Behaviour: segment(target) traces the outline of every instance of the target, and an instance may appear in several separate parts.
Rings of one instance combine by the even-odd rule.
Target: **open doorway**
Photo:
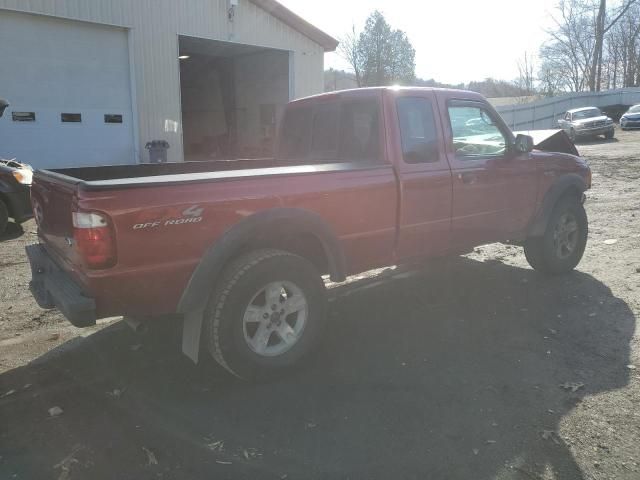
[[[285,51],[198,38],[181,36],[179,40],[184,157],[186,161],[200,161],[221,159],[272,157],[278,121],[285,106],[290,98],[289,52]]]

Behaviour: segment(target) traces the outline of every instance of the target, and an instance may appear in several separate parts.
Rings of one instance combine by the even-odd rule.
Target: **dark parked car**
[[[630,107],[627,112],[623,114],[620,120],[620,125],[622,130],[626,130],[631,129],[640,128],[640,104]]]
[[[614,138],[615,133],[613,120],[604,114],[596,107],[585,107],[567,111],[564,117],[558,120],[558,125],[567,133],[573,142],[579,138],[592,137],[599,135],[603,135],[608,139]]]
[[[30,187],[33,174],[31,167],[13,160],[6,160],[0,159],[0,234],[4,232],[8,223],[9,218],[13,218],[16,223],[20,223],[26,220],[32,216],[32,212],[30,204]],[[0,98],[0,118],[10,103]]]

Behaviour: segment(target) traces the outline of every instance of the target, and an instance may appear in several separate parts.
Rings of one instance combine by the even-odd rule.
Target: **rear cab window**
[[[289,165],[312,163],[351,163],[361,165],[379,165],[383,163],[380,127],[380,100],[378,96],[342,96],[304,102],[299,105],[294,104],[289,107],[283,120],[277,159],[285,161]]]

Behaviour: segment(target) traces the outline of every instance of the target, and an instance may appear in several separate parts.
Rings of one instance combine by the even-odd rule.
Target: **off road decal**
[[[199,223],[203,221],[203,216],[204,209],[198,205],[193,205],[181,212],[180,216],[168,215],[169,218],[164,218],[144,223],[138,223],[133,226],[133,230],[154,229],[154,228],[174,226]]]

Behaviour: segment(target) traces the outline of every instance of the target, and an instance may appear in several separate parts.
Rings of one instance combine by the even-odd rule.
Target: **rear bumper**
[[[78,327],[88,327],[96,324],[96,307],[95,300],[84,295],[79,285],[65,272],[59,268],[40,244],[26,246],[26,252],[30,262],[32,273],[32,279],[30,283],[30,289],[37,303],[43,308],[47,309],[58,308],[71,323]]]
[[[6,198],[9,204],[10,215],[17,223],[21,223],[27,220],[33,216],[30,201],[30,188],[27,186],[20,186],[20,188],[3,194]]]

